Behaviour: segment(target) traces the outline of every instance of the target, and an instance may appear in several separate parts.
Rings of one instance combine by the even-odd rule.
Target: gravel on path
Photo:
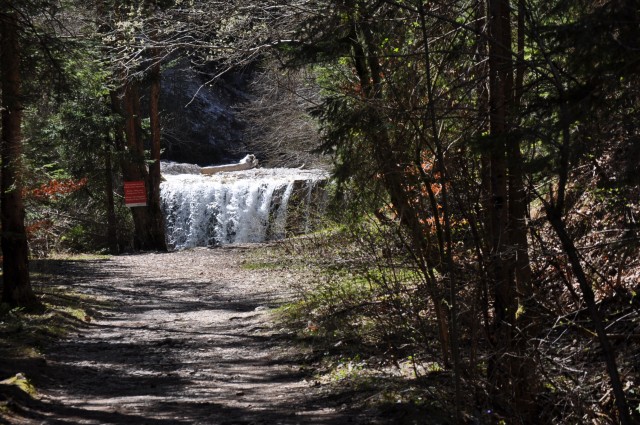
[[[241,266],[254,247],[233,246],[215,249],[200,248],[170,253],[149,253],[117,256],[104,260],[61,263],[59,272],[71,289],[97,298],[110,307],[89,312],[88,325],[53,347],[46,354],[46,363],[37,382],[42,404],[37,415],[20,423],[59,424],[337,424],[361,422],[337,407],[348,400],[328,401],[315,390],[311,379],[301,367],[301,348],[292,343],[290,335],[273,324],[271,311],[293,296],[289,283],[296,278],[285,270],[251,269]]]

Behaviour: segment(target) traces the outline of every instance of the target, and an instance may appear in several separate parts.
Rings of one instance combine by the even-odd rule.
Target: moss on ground
[[[92,311],[102,304],[99,300],[73,291],[60,280],[60,276],[52,271],[54,263],[62,261],[92,261],[104,259],[104,256],[58,257],[54,259],[32,261],[33,269],[31,275],[33,289],[45,308],[41,314],[30,313],[21,308],[10,307],[6,304],[0,304],[0,358],[4,359],[0,366],[0,415],[10,415],[15,411],[19,411],[22,405],[37,397],[37,381],[32,376],[47,363],[44,354],[45,348],[84,326],[91,321]]]

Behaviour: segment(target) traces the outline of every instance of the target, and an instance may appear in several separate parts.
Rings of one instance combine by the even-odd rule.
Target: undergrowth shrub
[[[319,374],[342,378],[326,380],[343,386],[345,381],[379,395],[368,399],[382,401],[390,398],[382,394],[401,394],[404,388],[411,395],[411,403],[433,392],[434,382],[438,382],[437,398],[444,411],[452,407],[453,379],[451,365],[443,364],[438,339],[438,327],[423,273],[400,230],[371,218],[349,226],[338,227],[283,241],[278,244],[276,262],[285,262],[289,268],[304,272],[296,287],[300,300],[282,308],[282,316],[320,356]],[[533,244],[532,260],[540,293],[535,296],[539,309],[534,337],[522,355],[527,357],[529,367],[534,367],[540,384],[536,393],[541,423],[558,424],[591,422],[598,424],[615,424],[613,401],[599,348],[587,311],[577,298],[573,298],[566,282],[567,265],[557,253],[548,249],[555,246],[549,232],[539,235],[546,248]],[[499,416],[487,402],[489,384],[486,379],[489,360],[495,354],[491,342],[486,336],[491,322],[491,302],[477,281],[481,276],[472,255],[464,257],[464,247],[460,246],[457,295],[459,335],[464,387],[465,413],[483,423],[493,423]],[[635,333],[640,322],[637,289],[627,277],[638,271],[635,267],[622,272],[625,290],[616,292],[606,281],[595,288],[616,349],[630,404],[640,409],[640,401],[635,389],[639,374],[638,343]],[[377,372],[386,377],[395,376],[399,381],[372,378]],[[432,270],[438,282],[446,277]],[[627,256],[627,264],[634,264],[636,260]],[[617,276],[607,276],[609,282],[616,281]],[[594,254],[594,262],[604,257]]]

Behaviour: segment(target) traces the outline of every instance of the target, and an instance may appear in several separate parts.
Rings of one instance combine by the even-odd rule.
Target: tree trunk
[[[117,222],[116,218],[114,196],[113,191],[114,187],[113,180],[113,174],[111,156],[111,148],[107,139],[105,146],[105,184],[106,200],[107,222],[107,238],[110,254],[117,254],[119,251],[117,237]]]
[[[131,210],[135,228],[134,235],[134,248],[138,250],[167,251],[163,228],[158,231],[157,222],[152,216],[153,202],[149,195],[150,191],[150,180],[145,164],[143,141],[141,135],[140,99],[137,82],[131,81],[125,86],[123,104],[124,102],[125,128],[127,154],[123,160],[122,168],[125,181],[144,181],[147,192],[147,207],[132,207]],[[159,205],[157,201],[156,206],[159,210]]]
[[[563,103],[560,108],[560,121],[562,129],[562,142],[559,149],[560,155],[560,165],[558,171],[558,186],[555,199],[551,196],[549,203],[540,194],[536,194],[543,203],[548,221],[552,226],[562,245],[564,251],[568,258],[575,277],[579,285],[603,352],[603,356],[618,410],[620,424],[629,425],[635,422],[631,416],[618,369],[614,349],[611,345],[608,337],[602,316],[595,302],[595,295],[582,265],[579,253],[572,238],[567,231],[566,224],[563,218],[565,207],[566,185],[569,179],[570,122],[567,105]],[[559,92],[563,94],[562,87],[558,86]],[[571,282],[567,282],[570,287]]]
[[[529,304],[532,295],[531,280],[531,270],[528,252],[527,227],[527,210],[528,202],[527,195],[523,181],[523,161],[521,151],[520,134],[513,134],[507,143],[507,147],[509,178],[509,211],[510,221],[509,226],[510,240],[515,250],[515,275],[518,294],[523,303]],[[517,40],[518,50],[517,55],[516,76],[513,105],[513,115],[519,112],[520,104],[523,93],[524,75],[525,71],[524,62],[524,23],[525,5],[523,0],[518,0],[518,17]]]
[[[491,265],[485,260],[491,256],[487,254],[492,252],[491,242],[488,236],[492,234],[491,227],[491,221],[488,213],[491,209],[491,180],[490,153],[488,149],[484,149],[480,154],[479,163],[480,193],[479,204],[476,208],[479,223],[481,223],[481,232],[477,232],[478,246],[478,268],[482,275],[482,279],[478,279],[477,283],[480,296],[479,302],[484,324],[485,334],[489,336],[491,327],[489,298],[489,282],[491,278]],[[489,114],[489,92],[487,84],[488,66],[486,59],[488,55],[488,46],[487,39],[484,35],[487,17],[485,0],[477,0],[475,15],[476,47],[474,56],[476,65],[475,77],[477,82],[478,101],[477,120],[481,125],[476,131],[480,134],[488,133],[488,125],[487,118]]]
[[[507,225],[508,221],[508,203],[506,157],[506,140],[509,129],[507,122],[510,95],[512,88],[512,75],[509,49],[510,35],[508,0],[489,0],[488,16],[488,24],[490,40],[489,47],[489,72],[490,88],[489,92],[490,112],[490,132],[492,144],[489,161],[490,173],[490,190],[491,196],[489,213],[491,248],[491,259],[494,278],[494,298],[496,345],[503,347],[510,346],[510,329],[515,312],[512,288],[509,272],[509,258]]]
[[[28,245],[24,221],[25,213],[22,195],[21,167],[22,141],[21,127],[22,121],[20,55],[20,50],[16,12],[3,6],[0,10],[0,88],[2,95],[2,130],[0,150],[1,172],[1,182],[0,186],[1,244],[3,255],[3,282],[2,301],[12,305],[38,309],[41,305],[31,289],[28,265]]]
[[[161,174],[160,165],[161,143],[161,132],[159,108],[160,86],[161,79],[160,68],[160,63],[158,62],[151,67],[150,84],[150,98],[149,102],[151,139],[151,157],[152,161],[149,166],[148,201],[149,199],[148,211],[151,227],[152,238],[157,250],[166,251],[167,249],[164,228],[164,219],[160,204],[160,192]]]
[[[561,217],[561,213],[553,208],[547,203],[545,203],[545,209],[546,215],[561,243],[571,265],[575,277],[578,282],[580,287],[599,341],[601,346],[606,366],[619,415],[620,424],[625,425],[630,425],[634,422],[630,416],[630,412],[617,366],[615,353],[607,335],[604,323],[595,301],[595,296],[590,283],[585,273],[580,260],[579,254],[571,238],[566,230],[565,224]]]
[[[494,339],[496,352],[490,362],[488,377],[493,388],[492,393],[493,402],[501,408],[518,423],[534,423],[535,370],[526,354],[527,340],[525,316],[518,314],[518,295],[521,290],[527,298],[530,294],[530,267],[527,249],[526,198],[522,182],[522,161],[519,141],[513,131],[513,118],[515,103],[512,49],[510,0],[489,0],[488,9],[490,93],[490,133],[493,143],[490,156],[491,202],[490,216],[492,265],[494,280]]]

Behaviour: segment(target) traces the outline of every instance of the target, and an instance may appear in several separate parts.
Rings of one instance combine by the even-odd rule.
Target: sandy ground
[[[118,256],[108,260],[60,263],[58,272],[64,285],[106,302],[106,307],[89,312],[88,326],[73,334],[56,346],[48,348],[41,369],[27,373],[35,376],[41,397],[38,405],[14,423],[61,424],[324,424],[369,423],[366,419],[339,408],[349,401],[323,398],[302,366],[304,353],[291,340],[291,335],[274,324],[271,310],[292,297],[289,283],[296,278],[284,270],[251,270],[240,265],[252,248],[239,246],[217,249],[202,248],[166,254],[153,253]]]

